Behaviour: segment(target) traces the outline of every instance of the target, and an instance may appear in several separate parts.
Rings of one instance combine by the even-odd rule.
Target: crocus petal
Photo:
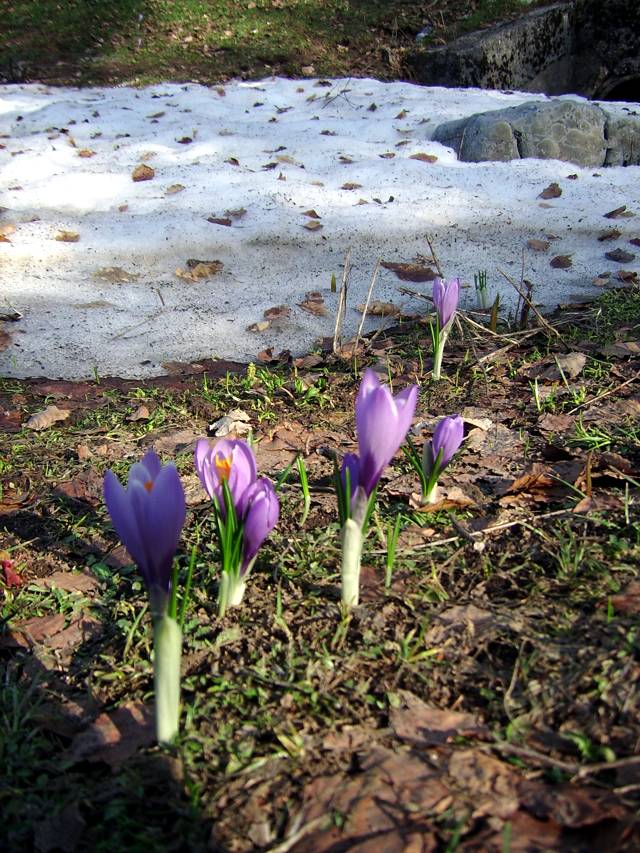
[[[203,486],[211,498],[216,497],[223,512],[224,506],[222,495],[222,482],[226,479],[237,512],[241,515],[244,505],[243,493],[256,480],[257,470],[254,453],[247,443],[241,440],[223,439],[211,446],[205,438],[197,441],[194,458],[196,470]]]
[[[134,464],[130,470],[127,488],[123,487],[111,470],[106,472],[104,482],[104,496],[114,527],[139,569],[150,592],[154,609],[160,612],[170,589],[172,563],[186,514],[184,491],[178,473],[173,465],[163,466],[155,453],[149,450],[141,462]]]
[[[351,498],[359,484],[360,461],[357,454],[347,454],[343,457],[343,461],[341,469],[341,477],[343,488],[346,488],[346,472],[348,469],[349,475],[350,493],[349,497]]]
[[[260,547],[277,522],[279,515],[279,502],[272,484],[267,478],[261,478],[248,489],[245,515],[243,521],[243,553],[241,573],[245,571],[255,557]]]
[[[133,561],[139,566],[146,562],[144,546],[141,539],[137,522],[132,510],[129,494],[112,471],[106,470],[104,480],[104,499],[114,528],[119,538],[125,546]]]
[[[154,582],[165,591],[169,591],[173,558],[177,548],[186,515],[186,506],[184,490],[177,471],[173,465],[166,465],[161,469],[149,494],[146,519],[148,530],[152,531],[154,539],[149,553]]]
[[[384,469],[393,457],[405,438],[413,417],[417,398],[417,386],[405,389],[394,398],[389,388],[381,384],[373,371],[366,370],[356,401],[356,422],[360,454],[359,484],[368,496],[372,493]]]
[[[445,282],[442,279],[438,278],[434,280],[432,291],[432,298],[437,311],[440,329],[443,329],[452,319],[458,304],[460,283],[458,277]]]
[[[464,431],[464,422],[461,416],[457,415],[443,418],[437,425],[434,432],[431,444],[432,459],[435,461],[441,449],[442,451],[440,470],[442,471],[447,466],[462,443]]]

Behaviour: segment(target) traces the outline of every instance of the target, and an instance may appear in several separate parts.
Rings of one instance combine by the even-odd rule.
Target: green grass
[[[450,38],[460,31],[520,13],[524,4],[518,0],[491,0],[470,4],[457,0],[444,4],[399,0],[356,2],[349,0],[172,0],[117,0],[108,3],[95,0],[71,0],[62,4],[43,0],[15,0],[3,15],[3,39],[0,45],[0,66],[10,78],[39,76],[49,82],[156,82],[165,79],[192,80],[213,83],[237,76],[258,77],[274,73],[300,77],[311,66],[317,76],[367,75],[387,79],[405,75],[404,53],[415,48],[415,35],[429,22],[438,38]]]

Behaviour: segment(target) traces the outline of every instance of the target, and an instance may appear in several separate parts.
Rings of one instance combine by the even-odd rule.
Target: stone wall
[[[553,95],[571,93],[593,98],[605,98],[624,82],[637,81],[640,87],[640,0],[573,0],[533,11],[512,22],[491,29],[468,34],[444,47],[418,47],[406,60],[417,82],[429,85],[519,90]]]

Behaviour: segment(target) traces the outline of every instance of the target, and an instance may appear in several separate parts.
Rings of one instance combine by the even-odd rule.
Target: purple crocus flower
[[[163,612],[170,589],[172,564],[186,515],[185,495],[177,470],[173,464],[162,465],[158,456],[153,450],[149,450],[141,461],[131,466],[126,489],[111,470],[107,470],[104,479],[104,498],[115,530],[140,570],[151,597],[153,609],[158,613]]]
[[[452,319],[456,311],[458,304],[460,283],[459,278],[454,278],[444,282],[441,278],[436,278],[433,283],[432,296],[435,307],[437,312],[440,330],[444,329]]]
[[[243,550],[240,574],[244,575],[252,563],[260,547],[279,519],[279,502],[271,481],[266,478],[260,478],[249,487],[245,494],[245,507],[243,521]]]
[[[428,451],[425,455],[425,467],[428,468],[427,474],[431,472],[440,452],[442,452],[439,464],[438,474],[444,470],[462,443],[464,428],[463,418],[459,415],[443,417],[436,426],[432,439],[428,446]]]
[[[364,491],[367,497],[371,495],[384,469],[389,463],[404,440],[411,424],[417,400],[418,390],[416,385],[410,386],[394,396],[387,386],[381,384],[374,370],[367,369],[364,374],[356,400],[356,421],[359,449],[359,463],[357,467],[349,462],[351,475],[357,470],[357,483]],[[356,485],[352,481],[352,494]]]
[[[226,479],[238,517],[243,514],[245,506],[245,492],[257,479],[257,470],[255,456],[247,443],[241,440],[223,439],[212,446],[207,439],[203,438],[197,442],[195,450],[195,467],[202,485],[212,499],[216,498],[223,516],[225,512],[222,484]]]

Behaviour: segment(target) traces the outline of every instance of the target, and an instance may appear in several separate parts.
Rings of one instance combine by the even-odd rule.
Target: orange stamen
[[[218,453],[215,458],[215,463],[220,481],[228,480],[230,475],[232,464],[232,457],[225,457]]]
[[[144,487],[147,492],[151,492],[151,491],[153,487],[153,480],[149,480],[144,483]]]

